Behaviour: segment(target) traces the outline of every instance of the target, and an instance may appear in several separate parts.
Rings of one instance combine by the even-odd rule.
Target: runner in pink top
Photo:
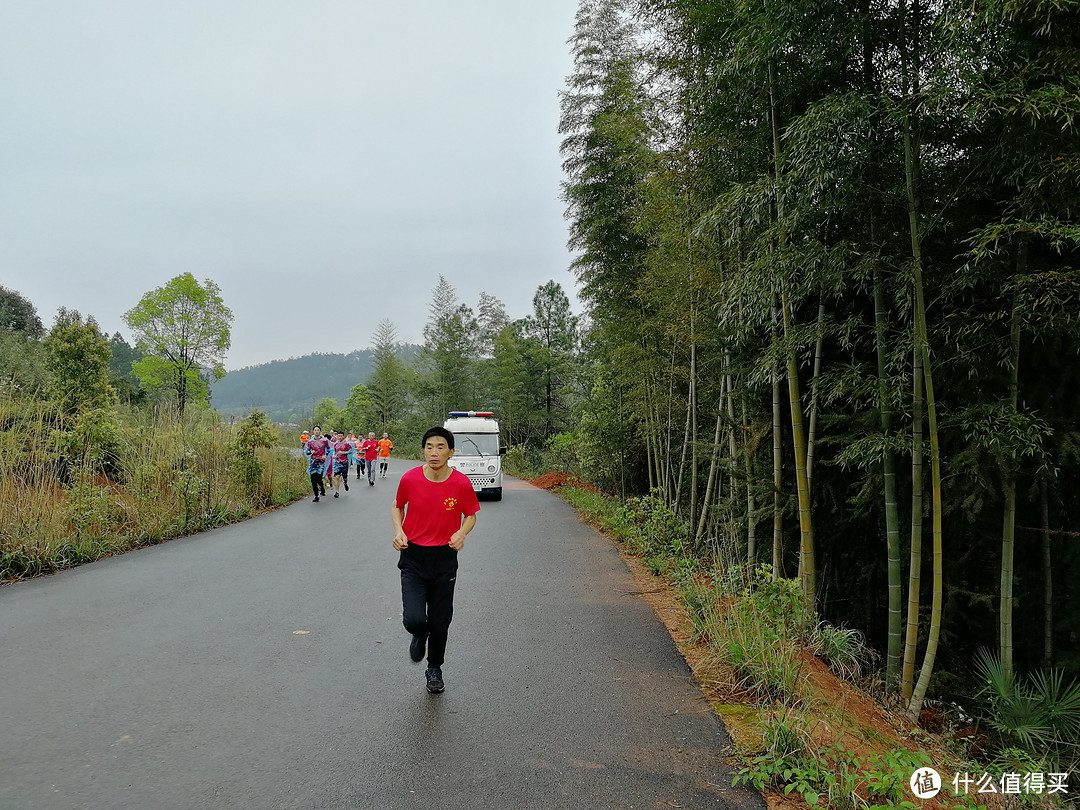
[[[319,426],[314,426],[312,436],[305,444],[305,452],[309,460],[308,471],[314,496],[314,502],[319,502],[320,495],[325,496],[325,486],[323,478],[324,472],[328,462],[329,442],[322,434]]]
[[[349,457],[354,451],[353,445],[346,440],[342,431],[336,431],[331,445],[333,472],[334,497],[339,498],[340,488],[343,482],[345,491],[349,491],[348,481]]]

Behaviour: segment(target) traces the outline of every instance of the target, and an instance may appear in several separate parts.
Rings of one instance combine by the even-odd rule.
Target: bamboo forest
[[[561,98],[565,193],[578,279],[589,322],[587,353],[594,371],[578,439],[594,482],[619,493],[653,491],[684,520],[694,552],[771,565],[775,577],[796,577],[803,599],[831,622],[861,629],[882,653],[887,684],[917,711],[933,679],[936,695],[961,694],[980,655],[1008,674],[1052,666],[1076,673],[1078,501],[1080,294],[1080,3],[1018,0],[856,2],[657,0],[583,0],[571,44],[576,67]]]

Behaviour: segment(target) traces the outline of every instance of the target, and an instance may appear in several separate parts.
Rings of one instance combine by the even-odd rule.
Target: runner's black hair
[[[449,449],[453,450],[455,446],[454,441],[454,434],[445,428],[440,426],[434,426],[427,431],[422,438],[421,447],[425,446],[428,439],[432,437],[437,436],[445,439]]]

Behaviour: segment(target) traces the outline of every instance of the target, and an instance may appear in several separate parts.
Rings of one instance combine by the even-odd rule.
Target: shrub
[[[1018,748],[1040,758],[1044,757],[1057,768],[1072,770],[1080,757],[1076,752],[1080,744],[1080,683],[1065,680],[1061,670],[1041,670],[1022,678],[1005,670],[995,655],[984,649],[977,656],[976,669],[982,685],[976,695],[977,703],[976,710],[983,724],[996,733],[1001,749]]]
[[[810,648],[825,661],[833,672],[840,677],[853,682],[862,677],[867,668],[876,658],[875,652],[870,648],[861,632],[850,628],[838,628],[820,621],[811,631],[810,640]]]

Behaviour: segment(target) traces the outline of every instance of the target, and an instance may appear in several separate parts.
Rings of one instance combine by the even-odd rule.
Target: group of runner
[[[326,481],[330,482],[334,490],[333,497],[338,498],[342,487],[349,492],[348,477],[350,466],[357,467],[357,480],[366,472],[369,486],[374,486],[376,474],[376,461],[380,462],[378,474],[385,479],[390,453],[394,445],[385,431],[381,439],[376,440],[374,432],[369,432],[366,439],[361,440],[350,433],[347,437],[343,431],[334,431],[324,436],[320,426],[314,426],[310,432],[305,431],[301,436],[301,444],[308,459],[308,470],[315,502],[326,495]]]

